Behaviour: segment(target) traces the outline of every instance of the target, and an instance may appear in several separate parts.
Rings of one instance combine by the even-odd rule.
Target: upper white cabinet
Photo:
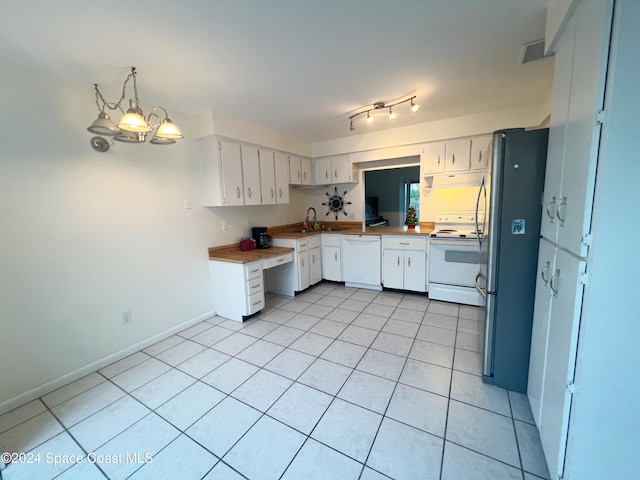
[[[603,27],[603,17],[610,15],[603,2],[596,7],[601,10],[588,15],[576,13],[576,19],[563,34],[555,55],[556,72],[554,76],[554,85],[545,189],[542,233],[546,238],[557,239],[558,245],[583,258],[588,251],[596,173],[598,148],[601,126],[599,115],[603,108],[604,100],[609,29]]]
[[[245,145],[241,145],[242,163],[242,176],[244,188],[244,205],[257,205],[261,204],[261,190],[260,167],[259,152],[257,147]]]
[[[241,148],[239,144],[213,137],[205,137],[194,143],[197,149],[200,158],[201,172],[203,183],[203,206],[227,206],[244,205],[244,190],[242,174],[242,165]]]
[[[198,139],[195,144],[200,160],[203,189],[203,206],[232,206],[289,203],[288,177],[289,179],[288,160],[285,154],[279,153],[275,156],[274,151],[213,136]]]
[[[296,185],[312,185],[312,164],[311,159],[291,154],[289,155],[290,177],[290,183]]]
[[[465,172],[470,170],[471,139],[467,138],[464,139],[452,140],[446,142],[446,152],[445,169],[447,173]]]
[[[275,172],[274,155],[273,151],[260,148],[258,152],[260,169],[260,180],[262,204],[273,204],[277,203],[277,194]]]
[[[314,184],[319,185],[337,183],[348,183],[353,181],[352,171],[350,159],[348,155],[339,155],[337,156],[320,158],[313,161],[314,167]]]
[[[492,143],[493,139],[493,135],[483,135],[485,136],[471,137],[470,169],[474,171],[482,171],[488,169],[490,165],[490,159],[492,156],[493,147]]]
[[[435,174],[444,173],[445,169],[445,148],[446,150],[445,142],[435,142],[435,143],[424,144],[421,155],[421,172],[422,176]]]
[[[287,155],[281,152],[275,152],[274,155],[275,179],[276,197],[276,203],[281,204],[289,203],[289,160]]]

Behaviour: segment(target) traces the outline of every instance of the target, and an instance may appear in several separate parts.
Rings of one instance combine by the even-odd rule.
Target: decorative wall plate
[[[323,202],[322,205],[328,206],[327,216],[333,212],[335,216],[335,220],[338,220],[338,215],[341,211],[347,217],[347,213],[344,209],[344,205],[349,205],[353,202],[345,201],[343,197],[347,194],[346,190],[341,196],[338,192],[337,187],[334,187],[334,192],[331,196],[327,191],[326,194],[328,198],[327,202]]]

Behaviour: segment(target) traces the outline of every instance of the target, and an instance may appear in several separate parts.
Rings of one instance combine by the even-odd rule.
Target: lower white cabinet
[[[271,292],[289,296],[294,296],[296,292],[302,291],[314,284],[322,280],[321,260],[321,239],[319,235],[314,235],[300,239],[292,239],[274,238],[271,243],[275,246],[291,247],[295,249],[294,260],[293,275],[287,270],[275,270],[267,272],[267,280],[268,290]]]
[[[340,235],[328,234],[322,234],[322,277],[326,280],[341,282],[342,280],[342,266],[341,268],[342,259],[340,243]]]
[[[259,261],[245,264],[211,260],[210,267],[211,285],[215,311],[217,315],[237,321],[242,321],[244,316],[249,316],[263,309],[265,305],[263,269],[263,262]]]
[[[427,237],[411,238],[404,236],[382,236],[382,281],[383,287],[421,292],[427,292]]]

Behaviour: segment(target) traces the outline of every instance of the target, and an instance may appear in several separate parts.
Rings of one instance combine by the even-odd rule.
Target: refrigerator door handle
[[[481,278],[486,287],[486,278],[482,272],[483,271],[479,271],[476,275],[474,281],[475,287],[477,290],[483,297],[485,300],[487,297],[487,293],[486,289],[480,286],[479,281]]]

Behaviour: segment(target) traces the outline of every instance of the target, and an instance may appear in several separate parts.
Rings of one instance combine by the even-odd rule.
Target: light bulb
[[[373,119],[370,115],[368,110],[367,112],[367,116],[366,120],[368,123],[372,123]]]
[[[389,118],[392,120],[396,118],[396,116],[395,112],[392,111],[391,107],[389,107]]]
[[[411,108],[414,113],[418,111],[420,109],[420,105],[415,103],[414,102],[412,98],[411,101]]]
[[[352,118],[350,121],[350,129],[351,131],[355,130],[355,124]]]

